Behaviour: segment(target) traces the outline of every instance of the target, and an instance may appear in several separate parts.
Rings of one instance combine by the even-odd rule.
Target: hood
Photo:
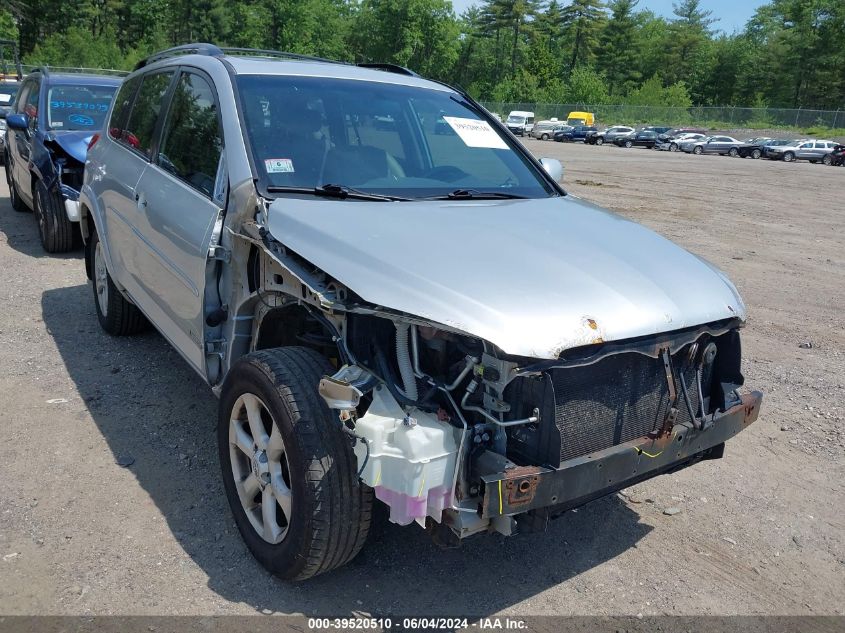
[[[439,323],[489,341],[508,354],[547,359],[556,359],[563,350],[588,344],[665,332],[733,317],[745,318],[745,308],[735,288],[717,268],[650,230],[571,196],[534,200],[382,202],[280,198],[270,204],[267,226],[273,237],[351,289],[369,302]]]
[[[85,164],[88,146],[95,132],[88,130],[82,130],[76,131],[70,130],[66,131],[54,130],[49,133],[48,140],[52,140],[58,144],[63,150],[73,158],[81,163]]]

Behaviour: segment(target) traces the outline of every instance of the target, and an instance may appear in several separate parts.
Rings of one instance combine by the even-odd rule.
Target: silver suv
[[[365,543],[375,502],[387,505],[391,522],[424,526],[443,544],[491,530],[505,534],[544,528],[550,518],[638,481],[722,455],[725,441],[756,419],[762,395],[741,393],[739,332],[746,310],[734,286],[716,268],[647,229],[579,200],[560,189],[560,163],[534,159],[506,128],[463,92],[394,66],[363,67],[279,53],[226,51],[207,44],[167,50],[140,63],[120,89],[103,133],[91,143],[80,200],[88,270],[98,322],[112,335],[129,335],[153,323],[219,396],[218,444],[225,492],[244,541],[263,566],[286,579],[304,579],[349,562]]]

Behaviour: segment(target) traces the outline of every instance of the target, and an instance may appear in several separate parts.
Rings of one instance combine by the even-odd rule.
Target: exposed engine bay
[[[294,344],[314,347],[334,362],[338,372],[322,379],[318,391],[330,408],[336,410],[357,458],[359,477],[390,510],[390,520],[403,526],[415,522],[432,530],[437,541],[447,543],[489,529],[505,534],[544,528],[549,518],[639,480],[721,456],[725,440],[755,419],[760,397],[752,402],[737,392],[743,381],[740,366],[739,318],[623,341],[603,341],[566,349],[555,360],[510,356],[492,344],[452,327],[370,304],[307,260],[283,247],[261,224],[248,222],[239,238],[242,247],[249,249],[248,265],[242,273],[248,292],[238,309],[240,329],[232,339],[251,342],[251,349]],[[585,471],[590,460],[606,471]]]

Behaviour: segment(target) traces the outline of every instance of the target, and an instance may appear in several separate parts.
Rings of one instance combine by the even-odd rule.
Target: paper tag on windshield
[[[483,148],[509,149],[506,143],[486,121],[465,118],[444,116],[443,118],[447,123],[458,135],[465,144],[470,147]]]
[[[0,103],[10,103],[12,99],[12,95],[8,94],[0,93]]]
[[[265,168],[268,174],[275,173],[290,173],[295,171],[292,160],[287,158],[274,158],[272,159],[265,159]]]

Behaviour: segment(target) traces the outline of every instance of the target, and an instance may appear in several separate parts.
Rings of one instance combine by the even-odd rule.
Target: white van
[[[520,136],[523,136],[530,133],[534,126],[534,113],[526,111],[511,111],[505,123],[508,128],[511,132]]]

